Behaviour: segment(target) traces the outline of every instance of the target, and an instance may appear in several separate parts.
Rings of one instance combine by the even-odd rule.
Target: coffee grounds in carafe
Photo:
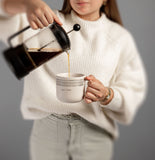
[[[41,65],[53,57],[58,55],[63,51],[59,50],[50,48],[45,48],[40,51],[37,50],[40,48],[29,48],[28,51],[29,54],[32,59],[32,63],[35,63],[36,66],[40,66]]]

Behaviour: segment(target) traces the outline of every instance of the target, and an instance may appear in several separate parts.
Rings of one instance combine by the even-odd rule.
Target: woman
[[[54,21],[63,26],[66,31],[70,30],[75,23],[81,24],[81,30],[77,33],[70,34],[71,45],[72,44],[70,52],[71,72],[79,72],[86,75],[85,79],[88,84],[83,102],[73,104],[63,103],[56,99],[55,88],[55,74],[67,71],[67,59],[64,53],[46,63],[30,74],[24,80],[24,91],[21,106],[22,114],[25,119],[34,119],[34,124],[30,140],[30,151],[32,160],[66,160],[71,159],[88,160],[111,160],[113,152],[113,145],[114,139],[118,138],[118,131],[116,122],[126,124],[131,123],[138,108],[145,98],[146,88],[146,80],[144,68],[139,54],[134,41],[131,35],[127,30],[123,28],[116,1],[112,0],[64,0],[62,11],[52,11],[48,5],[41,0],[26,0],[3,0],[1,11],[0,28],[3,32],[1,35],[3,41],[5,41],[7,36],[29,24],[31,25],[32,29],[36,29],[46,27]],[[15,41],[21,42],[28,38],[30,34],[36,31],[31,30]],[[6,32],[3,31],[7,28]]]

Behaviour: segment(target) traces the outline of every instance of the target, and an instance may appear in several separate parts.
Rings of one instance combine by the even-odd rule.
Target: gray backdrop
[[[155,57],[154,53],[155,49],[155,31],[153,30],[155,27],[155,16],[154,12],[155,8],[155,0],[118,0],[118,3],[125,27],[130,30],[134,37],[144,62],[147,71],[149,83],[148,94],[145,102],[141,108],[138,112],[133,124],[129,126],[120,126],[120,138],[116,142],[115,147],[115,151],[114,160],[151,160],[155,159],[155,134],[154,115],[155,111],[154,107],[155,79],[154,71],[155,63],[154,64]],[[23,120],[20,111],[20,107],[19,107],[22,94],[23,84],[23,80],[19,81],[14,77],[8,68],[1,55],[0,56],[0,160],[28,160],[28,144],[30,132],[32,125],[32,121],[27,121]],[[62,4],[62,0],[45,0],[52,8],[56,8],[60,9]],[[6,47],[0,42],[0,54]]]

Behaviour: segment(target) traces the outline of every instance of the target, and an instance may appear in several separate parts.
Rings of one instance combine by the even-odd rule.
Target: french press
[[[67,33],[66,32],[60,25],[55,22],[52,22],[54,23],[50,25],[36,34],[31,37],[27,39],[21,44],[18,45],[14,47],[11,42],[13,38],[14,38],[23,32],[29,29],[30,25],[25,28],[14,34],[8,38],[8,42],[10,46],[10,48],[4,51],[3,55],[9,66],[12,71],[18,79],[22,78],[38,67],[52,58],[60,54],[61,53],[70,49],[70,40],[67,34],[73,31],[78,31],[80,30],[80,26],[81,25],[77,24],[74,25],[72,30]],[[34,49],[34,45],[35,43],[35,47]]]

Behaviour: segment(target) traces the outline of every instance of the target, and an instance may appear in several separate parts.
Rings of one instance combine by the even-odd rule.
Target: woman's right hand
[[[26,12],[29,23],[32,29],[37,29],[41,28],[46,27],[54,21],[59,24],[62,25],[61,21],[59,19],[52,10],[44,1],[40,0],[24,0],[25,9],[25,13]]]

